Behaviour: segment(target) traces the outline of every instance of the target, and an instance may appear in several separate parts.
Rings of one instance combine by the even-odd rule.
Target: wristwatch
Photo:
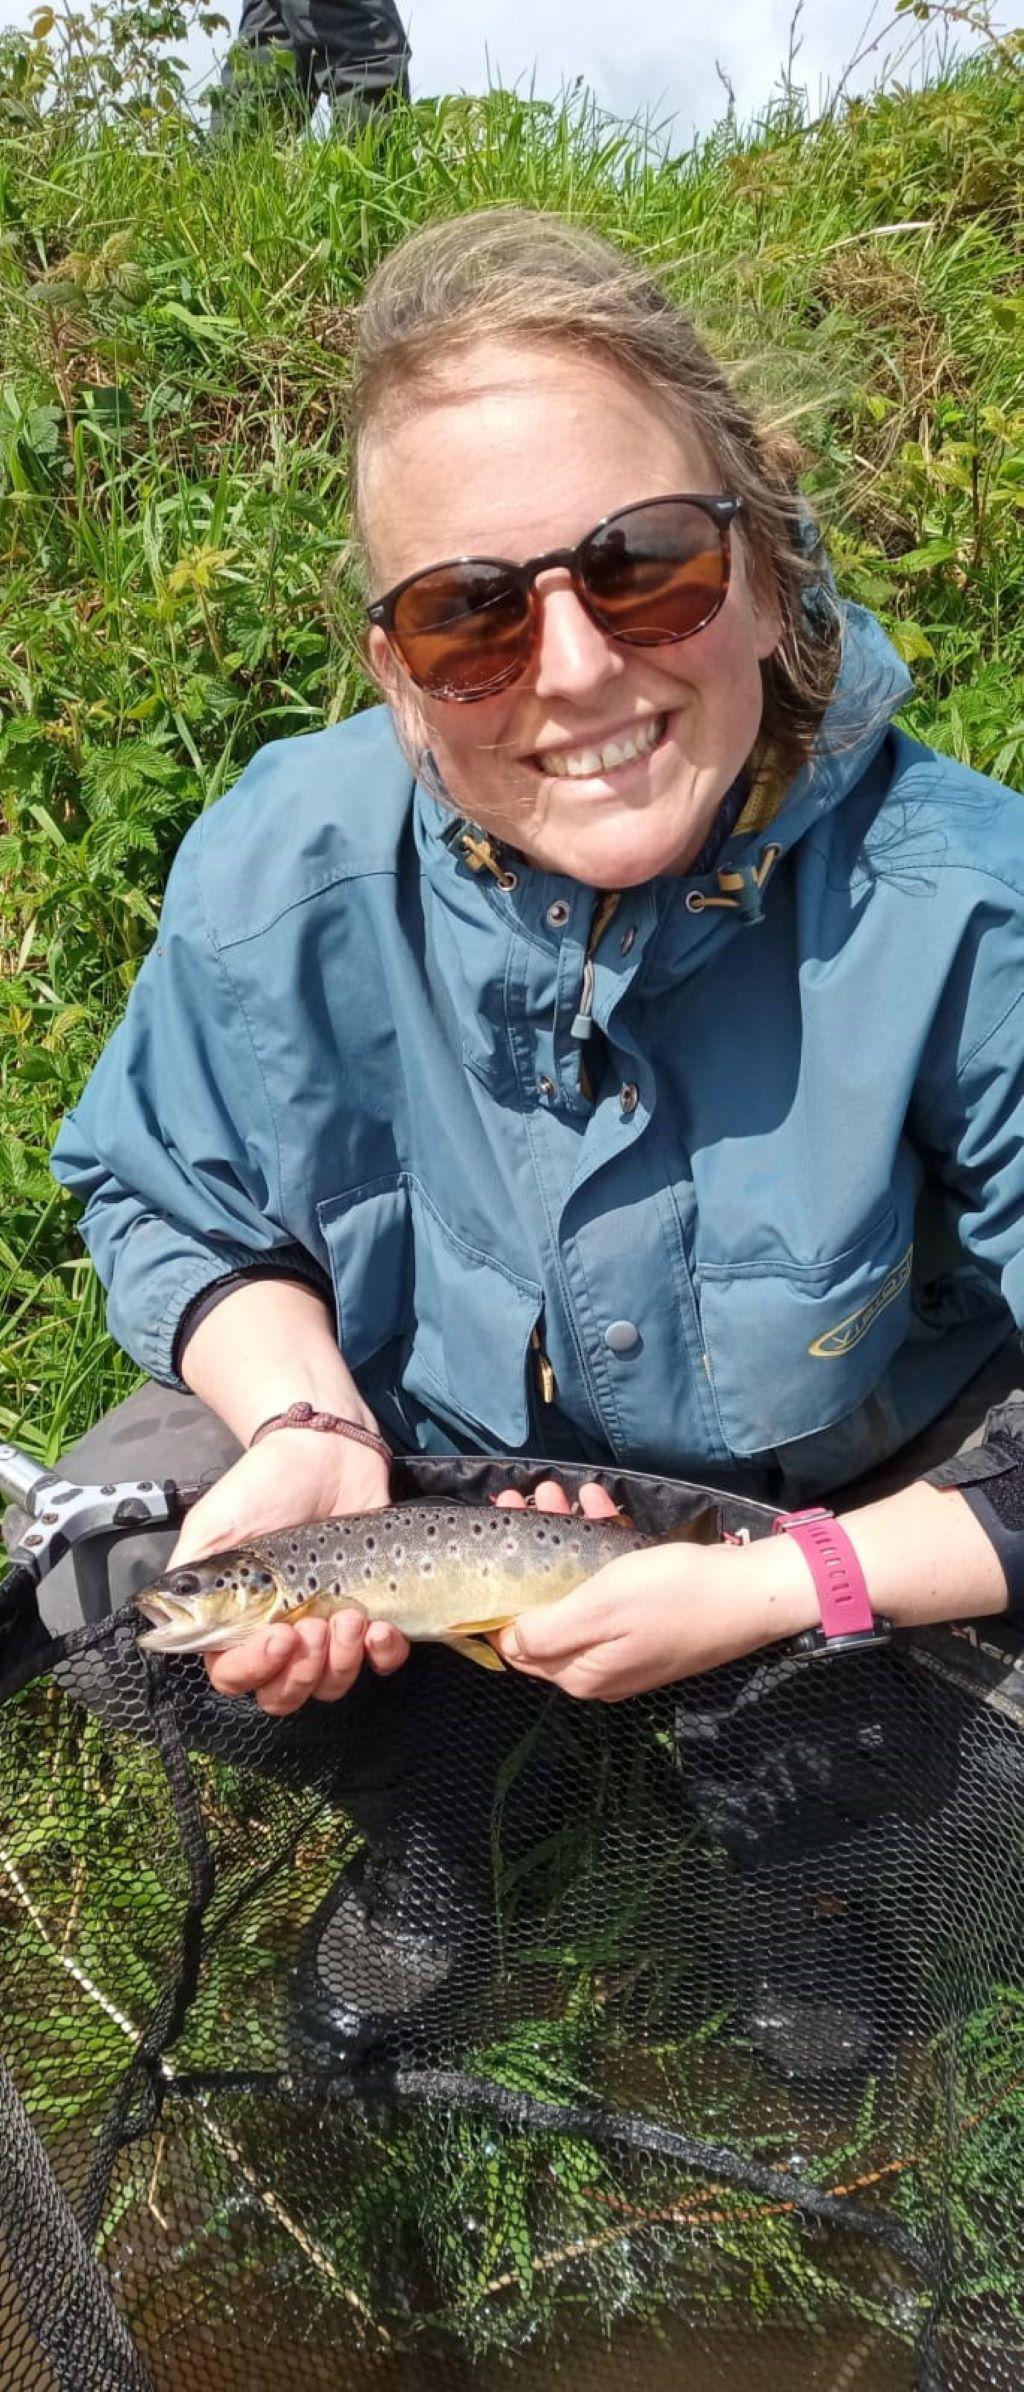
[[[852,1543],[832,1513],[824,1507],[814,1507],[777,1516],[772,1533],[789,1533],[802,1552],[812,1574],[821,1611],[821,1626],[803,1632],[792,1640],[792,1649],[804,1655],[833,1655],[869,1645],[885,1645],[892,1639],[892,1622],[873,1613],[863,1573]]]

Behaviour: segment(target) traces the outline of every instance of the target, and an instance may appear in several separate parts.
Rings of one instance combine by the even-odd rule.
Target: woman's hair
[[[704,346],[690,321],[649,270],[595,234],[558,215],[511,207],[488,209],[428,224],[405,238],[374,270],[357,315],[349,420],[352,519],[365,571],[372,547],[372,530],[365,513],[366,448],[424,397],[458,399],[460,362],[485,341],[554,347],[605,363],[643,388],[663,416],[700,440],[728,493],[743,500],[742,527],[756,588],[778,607],[781,629],[777,647],[762,665],[765,704],[757,757],[770,774],[788,777],[807,759],[832,690],[838,663],[838,619],[816,540],[798,494],[799,447],[790,435],[755,419]]]

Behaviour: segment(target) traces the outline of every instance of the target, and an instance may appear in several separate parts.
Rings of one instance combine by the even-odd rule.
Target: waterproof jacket
[[[386,707],[266,748],[185,838],[171,874],[158,938],[79,1105],[61,1127],[53,1169],[85,1202],[83,1233],[108,1294],[111,1332],[154,1378],[172,1381],[175,1328],[200,1290],[252,1261],[300,1272],[332,1294],[341,1349],[384,1428],[419,1450],[522,1451],[625,1464],[790,1500],[822,1493],[892,1453],[943,1408],[1024,1316],[1024,806],[1019,798],[893,728],[909,677],[873,618],[847,608],[841,675],[814,754],[766,825],[748,805],[709,872],[626,889],[613,909],[590,888],[505,855],[501,881],[461,846],[453,815],[412,778]]]

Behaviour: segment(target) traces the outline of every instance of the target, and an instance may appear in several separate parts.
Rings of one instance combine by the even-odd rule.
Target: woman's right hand
[[[370,1449],[340,1435],[301,1428],[280,1429],[244,1454],[189,1511],[167,1567],[176,1567],[263,1535],[316,1519],[383,1508],[390,1502],[388,1464]],[[345,1609],[328,1621],[308,1618],[262,1631],[227,1651],[210,1656],[206,1665],[212,1685],[224,1695],[255,1693],[259,1706],[272,1716],[288,1716],[311,1697],[331,1701],[349,1692],[365,1659],[382,1675],[396,1669],[408,1657],[409,1642],[386,1622],[368,1622],[363,1612]]]

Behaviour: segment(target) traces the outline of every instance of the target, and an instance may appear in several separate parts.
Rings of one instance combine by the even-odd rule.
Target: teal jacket
[[[78,1107],[61,1126],[53,1169],[85,1202],[82,1231],[108,1294],[111,1332],[154,1378],[172,1382],[174,1333],[189,1302],[219,1277],[252,1262],[298,1270],[333,1294],[340,1346],[381,1423],[412,1447],[532,1452],[622,1463],[794,1500],[823,1492],[889,1455],[945,1407],[1024,1315],[1024,804],[891,726],[908,676],[876,623],[849,608],[842,673],[811,765],[795,778],[768,829],[735,829],[710,873],[626,890],[585,966],[596,892],[513,859],[508,887],[452,843],[452,817],[412,778],[385,708],[267,747],[185,838],[171,874],[158,938]]]

